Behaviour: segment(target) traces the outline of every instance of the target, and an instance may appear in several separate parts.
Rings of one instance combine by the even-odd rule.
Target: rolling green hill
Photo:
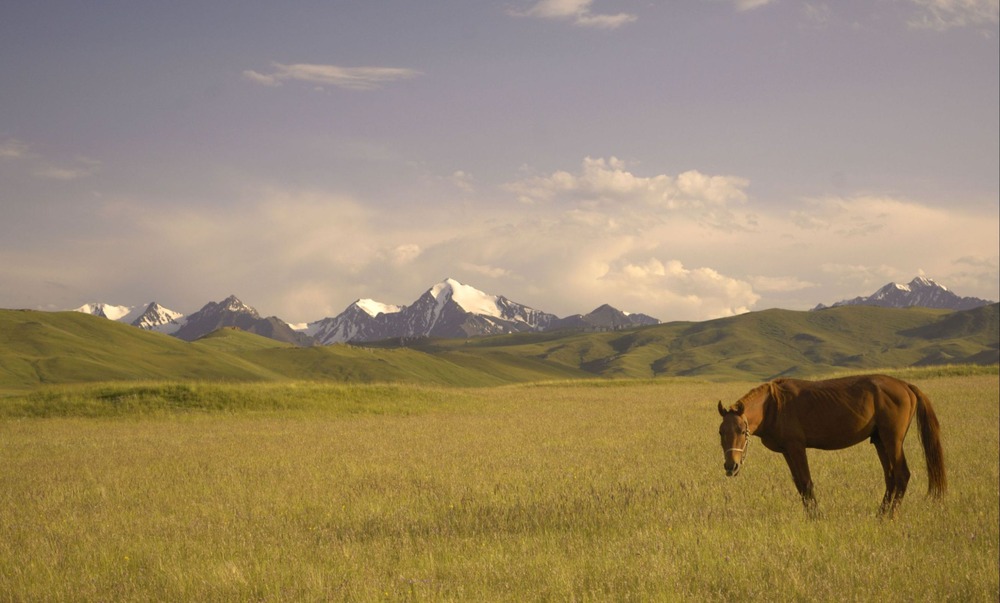
[[[234,329],[221,329],[193,343],[75,312],[53,313],[0,309],[0,390],[22,390],[42,384],[130,380],[275,381],[285,379],[346,382],[398,382],[477,386],[545,380],[589,378],[653,378],[661,376],[692,376],[716,380],[739,379],[763,380],[782,375],[806,376],[843,369],[856,371],[941,364],[996,364],[1000,359],[1000,304],[963,312],[951,312],[919,308],[899,309],[853,306],[813,312],[769,310],[704,322],[677,322],[623,331],[525,334],[466,340],[426,340],[405,346],[384,344],[300,348]]]
[[[450,349],[473,348],[543,359],[605,377],[647,378],[662,376],[695,376],[711,379],[767,379],[785,375],[810,375],[842,369],[866,370],[936,364],[994,364],[1000,361],[1000,304],[963,312],[952,312],[921,308],[893,309],[864,306],[841,307],[815,312],[769,310],[698,323],[677,322],[619,332],[596,333],[521,335],[460,342],[428,343],[425,349],[439,353]]]
[[[207,346],[192,345],[169,336],[146,331],[124,324],[75,312],[49,313],[45,312],[0,310],[0,388],[21,388],[38,384],[147,379],[200,379],[245,381],[281,378],[278,374],[233,355],[219,353]]]

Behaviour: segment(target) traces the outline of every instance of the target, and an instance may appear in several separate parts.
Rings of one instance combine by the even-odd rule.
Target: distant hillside
[[[808,376],[839,370],[864,371],[941,364],[995,364],[1000,362],[1000,304],[960,312],[915,308],[903,309],[851,306],[816,312],[770,310],[699,323],[679,322],[616,331],[523,333],[473,339],[417,339],[404,346],[388,342],[366,345],[340,345],[303,348],[232,328],[219,329],[192,343],[85,314],[0,310],[0,390],[31,388],[41,384],[125,380],[211,380],[244,381],[293,379],[346,382],[405,382],[476,386],[558,379],[690,376],[715,380],[738,379],[763,380],[782,375]]]
[[[129,325],[77,312],[56,313],[13,310],[0,310],[0,387],[17,388],[41,384],[146,379],[199,379],[248,381],[280,378],[278,374],[240,358],[218,353],[206,347],[195,346],[164,334],[138,329]]]
[[[271,381],[286,379],[347,382],[403,382],[477,386],[584,377],[588,374],[559,365],[520,358],[472,359],[463,364],[415,350],[401,349],[374,350],[344,345],[303,348],[227,326],[192,342],[78,312],[44,312],[24,310],[0,310],[0,390],[20,390],[47,384],[134,380]]]
[[[780,376],[807,376],[843,369],[863,371],[884,368],[955,363],[994,364],[1000,362],[1000,305],[993,305],[959,313],[921,308],[893,309],[863,306],[837,308],[819,312],[770,310],[703,322],[675,322],[621,332],[577,334],[554,338],[539,334],[485,339],[459,346],[451,342],[425,342],[424,349],[459,354],[471,348],[489,349],[559,363],[605,377],[649,378],[661,376],[694,376],[710,379],[743,379],[762,380]]]

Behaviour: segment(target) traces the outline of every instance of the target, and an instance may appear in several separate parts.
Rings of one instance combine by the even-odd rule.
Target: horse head
[[[737,402],[729,408],[724,408],[721,401],[718,402],[718,410],[722,420],[719,430],[722,448],[724,452],[724,466],[727,476],[736,476],[745,458],[750,439],[749,428],[749,423],[744,416],[745,408],[743,402]]]

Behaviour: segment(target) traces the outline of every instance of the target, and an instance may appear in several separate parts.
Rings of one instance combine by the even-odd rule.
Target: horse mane
[[[740,404],[746,406],[751,403],[756,402],[760,399],[765,400],[768,395],[772,398],[779,402],[785,398],[779,393],[780,389],[773,380],[762,384],[752,389],[740,398],[733,406]]]
[[[791,391],[790,384],[788,384],[787,379],[781,378],[770,381],[766,384],[769,388],[769,392],[771,397],[775,402],[778,408],[782,407],[788,397],[793,396],[796,392]]]

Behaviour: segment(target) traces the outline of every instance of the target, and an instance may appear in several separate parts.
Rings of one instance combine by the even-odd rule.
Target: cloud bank
[[[450,276],[484,290],[560,315],[589,311],[604,303],[667,320],[705,320],[778,305],[798,310],[869,292],[891,280],[905,282],[922,272],[962,292],[997,286],[999,240],[997,214],[928,207],[906,199],[875,195],[815,197],[781,209],[756,206],[747,178],[696,171],[646,173],[614,157],[584,158],[576,168],[524,176],[488,190],[456,191],[454,200],[436,207],[419,202],[420,190],[407,208],[381,206],[374,200],[323,190],[274,185],[246,186],[225,205],[191,202],[166,214],[151,212],[143,199],[99,199],[94,207],[77,213],[76,237],[53,244],[0,253],[0,286],[15,286],[29,279],[51,283],[50,302],[67,296],[66,308],[90,301],[136,304],[151,300],[117,298],[116,287],[147,291],[150,298],[185,313],[197,310],[204,303],[234,293],[264,312],[297,323],[337,314],[358,297],[393,304],[408,304],[434,283]],[[30,276],[14,269],[30,257],[34,269]],[[123,258],[118,249],[134,250]]]

